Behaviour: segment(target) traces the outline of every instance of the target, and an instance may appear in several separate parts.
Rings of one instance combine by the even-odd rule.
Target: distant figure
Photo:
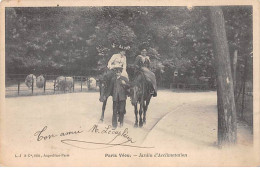
[[[210,77],[201,76],[200,78],[199,76],[199,80],[203,81],[204,82],[208,82],[210,78]]]
[[[71,90],[73,87],[73,79],[74,78],[70,77],[59,76],[58,78],[57,76],[55,88],[57,88],[57,90],[59,90],[63,91],[67,90],[71,91]]]
[[[30,74],[26,77],[25,82],[26,85],[29,89],[33,87],[31,86],[35,86],[36,82],[36,76],[32,74]]]
[[[96,79],[92,77],[90,77],[88,81],[89,90],[97,90],[96,81]]]
[[[36,86],[39,88],[43,88],[45,80],[46,79],[42,76],[44,75],[41,75],[37,77],[36,82]]]

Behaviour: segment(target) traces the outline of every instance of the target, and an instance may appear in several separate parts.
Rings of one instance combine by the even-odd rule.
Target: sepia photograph
[[[259,95],[259,82],[255,85],[258,75],[259,57],[254,52],[254,42],[257,37],[253,35],[255,22],[254,5],[227,5],[209,6],[192,4],[179,6],[170,5],[141,5],[137,4],[127,5],[101,5],[64,6],[54,3],[50,6],[29,6],[9,5],[7,1],[1,8],[1,15],[4,20],[1,30],[1,44],[2,69],[1,94],[0,127],[0,166],[118,166],[122,167],[151,166],[246,166],[255,167],[260,165],[259,152]]]

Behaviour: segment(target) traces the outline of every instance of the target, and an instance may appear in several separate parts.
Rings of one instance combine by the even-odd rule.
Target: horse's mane
[[[131,83],[130,86],[133,87],[137,86],[139,90],[138,96],[139,95],[143,95],[143,96],[145,100],[148,96],[149,98],[149,85],[146,79],[144,74],[142,73],[140,74],[138,74]]]
[[[131,84],[133,86],[138,85],[144,81],[145,81],[145,78],[143,74],[137,74],[139,75],[135,76]]]
[[[109,81],[105,78],[105,74],[107,74],[108,69],[103,69],[103,71],[101,75],[100,73],[97,77],[97,81],[102,82],[103,82],[106,81],[104,82]]]

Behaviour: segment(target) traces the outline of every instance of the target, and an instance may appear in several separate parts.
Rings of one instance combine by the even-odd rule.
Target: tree
[[[124,45],[130,45],[131,49],[126,53],[128,65],[133,63],[135,58],[140,52],[139,46],[147,46],[153,69],[165,84],[169,85],[173,81],[168,77],[172,77],[175,70],[179,70],[187,78],[193,76],[198,79],[200,76],[211,77],[215,77],[213,50],[212,40],[210,36],[210,20],[207,12],[206,7],[195,7],[191,9],[184,7],[114,7],[109,6],[105,7],[74,7],[44,8],[6,8],[6,47],[6,63],[7,73],[18,73],[60,74],[87,75],[94,74],[94,71],[105,67],[107,62],[114,52],[111,44],[116,43]],[[235,46],[238,50],[238,67],[244,67],[245,57],[251,57],[252,47],[252,25],[250,19],[252,13],[252,9],[245,7],[237,7],[223,7],[226,24],[226,28],[228,36],[228,44],[232,54]],[[251,73],[252,58],[248,58],[248,63],[251,64],[248,70]]]
[[[218,145],[221,146],[228,144],[235,144],[237,139],[237,129],[236,112],[234,96],[233,84],[231,70],[231,66],[229,54],[229,50],[227,40],[225,28],[225,23],[223,13],[221,7],[210,7],[210,14],[214,44],[215,49],[214,50],[215,56],[215,60],[217,64],[217,94],[218,116]]]
[[[237,64],[232,67],[232,71],[235,71],[234,77],[234,87],[236,107],[237,111],[237,115],[239,119],[243,120],[246,118],[243,116],[244,108],[248,107],[252,109],[252,106],[245,106],[244,100],[246,91],[251,92],[253,91],[253,49],[253,33],[252,26],[253,22],[252,13],[252,6],[227,6],[223,7],[223,11],[226,23],[227,36],[230,52],[231,58],[233,61],[237,60]],[[251,117],[253,114],[251,111]]]

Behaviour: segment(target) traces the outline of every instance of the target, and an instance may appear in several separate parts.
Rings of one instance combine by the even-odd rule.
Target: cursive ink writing
[[[98,149],[111,147],[120,146],[126,147],[145,148],[154,148],[152,147],[133,145],[133,143],[137,142],[129,135],[129,131],[128,128],[122,129],[124,130],[119,130],[113,129],[111,125],[102,128],[95,124],[86,132],[92,133],[111,136],[112,137],[108,137],[108,140],[104,142],[98,141],[84,140],[64,139],[61,140],[62,143],[68,145],[78,148],[85,149]],[[33,136],[36,136],[37,141],[44,141],[49,140],[53,138],[59,137],[63,137],[80,134],[84,132],[84,130],[67,131],[58,133],[54,133],[48,134],[47,131],[48,126],[44,126],[41,130],[35,132]]]
[[[36,136],[37,136],[37,141],[41,141],[42,139],[45,140],[50,139],[58,136],[54,134],[43,136],[42,134],[45,130],[46,132],[47,126],[45,126],[42,130],[38,131],[33,135]]]
[[[60,136],[62,137],[65,136],[72,135],[76,135],[83,132],[83,130],[69,131],[65,132],[61,132],[59,135],[55,134],[43,135],[43,131],[44,133],[47,129],[47,127],[46,125],[43,129],[38,131],[34,133],[34,136],[37,136],[37,141],[45,140],[53,138]]]
[[[64,132],[60,133],[60,137],[61,136],[73,135],[81,133],[84,131],[76,130],[78,131],[74,131]]]
[[[133,139],[129,136],[128,132],[128,128],[125,128],[123,132],[121,131],[116,130],[112,129],[112,127],[113,126],[109,125],[106,127],[101,131],[100,130],[98,127],[98,125],[95,125],[91,128],[90,128],[89,132],[98,133],[104,134],[115,135],[115,137],[109,142],[107,143],[110,143],[116,139],[116,138],[121,137],[125,138],[128,141],[126,142],[135,143],[135,141],[133,141]]]

